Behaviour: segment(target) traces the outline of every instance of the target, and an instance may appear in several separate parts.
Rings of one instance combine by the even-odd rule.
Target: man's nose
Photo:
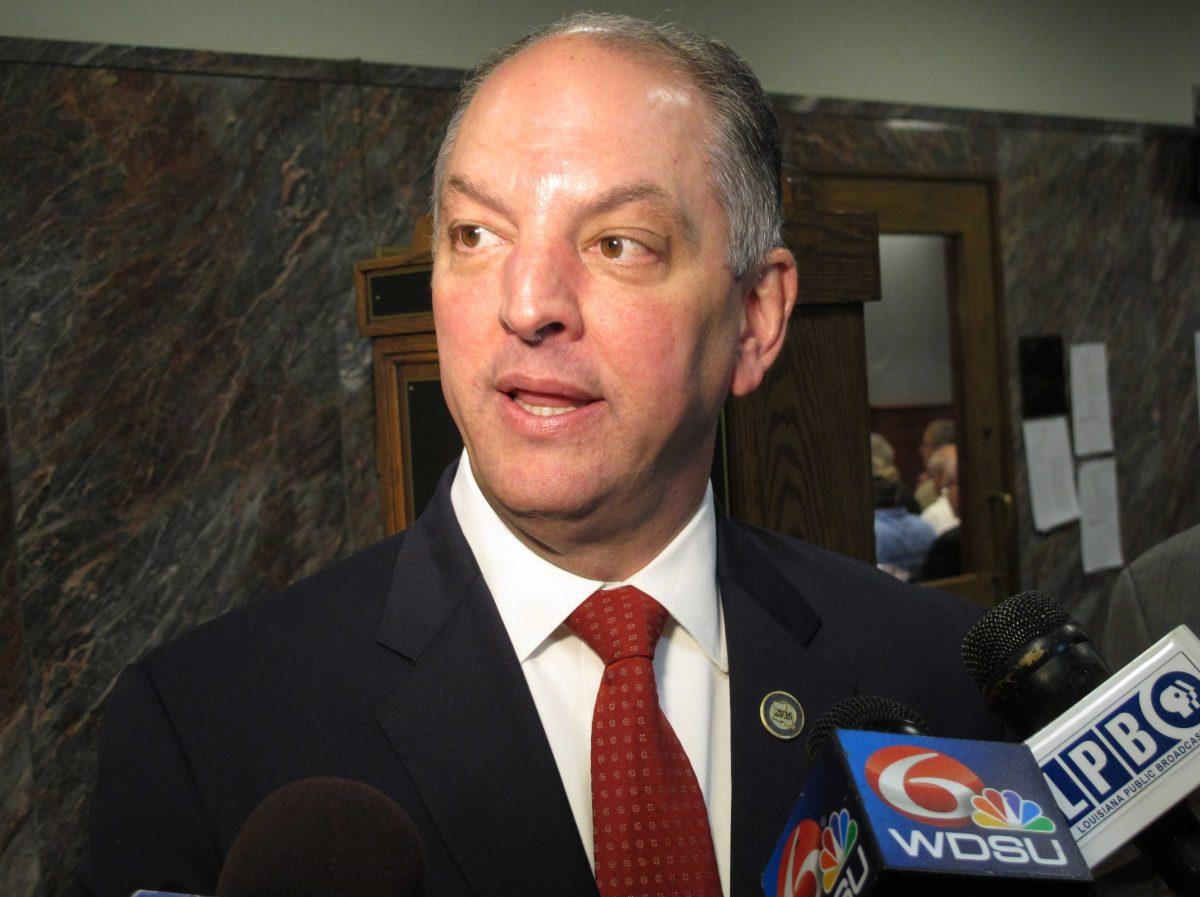
[[[518,246],[507,258],[504,289],[499,317],[502,326],[528,343],[535,344],[555,334],[561,334],[569,339],[577,338],[582,329],[577,287],[581,264],[570,247],[547,244]]]

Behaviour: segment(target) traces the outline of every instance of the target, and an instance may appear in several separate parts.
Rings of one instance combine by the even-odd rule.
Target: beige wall
[[[678,21],[726,40],[754,65],[769,90],[783,93],[1191,125],[1193,84],[1200,84],[1200,3],[1192,0],[845,0],[647,2],[584,2],[579,5]],[[391,0],[0,0],[0,35],[325,58],[360,58],[377,62],[466,67],[487,49],[573,8],[562,0]]]

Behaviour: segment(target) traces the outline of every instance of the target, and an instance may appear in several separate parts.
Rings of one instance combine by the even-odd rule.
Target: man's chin
[[[501,517],[514,522],[523,520],[571,523],[581,522],[595,515],[603,503],[602,497],[585,495],[576,490],[569,490],[564,494],[558,494],[557,490],[535,490],[489,496],[489,500]]]

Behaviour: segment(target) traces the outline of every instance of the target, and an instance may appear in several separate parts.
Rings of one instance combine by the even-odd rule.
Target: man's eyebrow
[[[616,209],[629,203],[647,201],[665,210],[667,214],[677,222],[690,242],[696,242],[698,233],[695,223],[692,219],[663,188],[649,182],[642,181],[612,188],[589,205],[588,211],[593,214],[602,214]]]
[[[461,175],[452,175],[447,180],[444,195],[461,194],[510,218],[512,217],[512,212],[507,203],[497,195],[484,186],[473,181]]]
[[[641,181],[630,184],[615,186],[587,205],[587,213],[594,215],[607,213],[632,202],[648,202],[661,208],[679,224],[689,242],[695,243],[698,239],[698,230],[693,220],[662,187],[646,181]],[[462,175],[451,175],[446,182],[445,196],[459,194],[511,218],[513,214],[510,207],[503,199],[483,185]]]

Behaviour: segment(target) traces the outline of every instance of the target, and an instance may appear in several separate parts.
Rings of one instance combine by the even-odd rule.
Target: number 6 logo
[[[917,822],[942,827],[957,827],[966,825],[972,813],[971,799],[983,790],[984,784],[973,771],[955,759],[936,751],[913,745],[899,745],[882,748],[871,755],[866,764],[865,771],[869,785],[886,804],[904,816]]]
[[[816,897],[819,892],[818,884],[821,828],[816,822],[806,818],[795,827],[789,837],[780,863],[777,887],[778,897]]]

